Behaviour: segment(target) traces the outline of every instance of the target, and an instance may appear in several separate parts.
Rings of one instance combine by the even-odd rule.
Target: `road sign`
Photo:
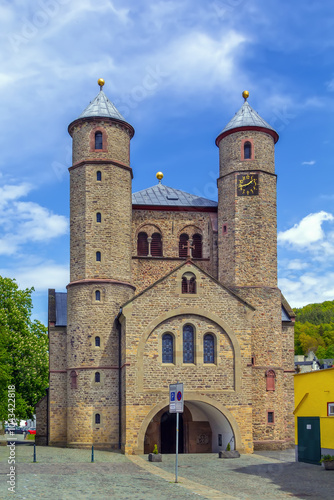
[[[183,413],[184,409],[183,387],[183,383],[179,383],[175,384],[170,384],[169,389],[169,395],[170,393],[169,402],[169,412],[172,413]]]

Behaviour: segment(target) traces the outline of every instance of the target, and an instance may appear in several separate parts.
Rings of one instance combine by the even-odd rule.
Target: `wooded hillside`
[[[307,305],[302,308],[295,308],[294,311],[296,315],[295,332],[295,354],[302,354],[306,355],[311,350],[315,352],[316,356],[320,359],[334,358],[334,301],[326,301],[319,304],[311,304]]]

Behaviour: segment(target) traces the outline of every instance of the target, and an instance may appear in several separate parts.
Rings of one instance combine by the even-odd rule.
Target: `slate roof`
[[[102,90],[101,90],[95,98],[80,115],[78,119],[84,118],[95,117],[106,117],[116,119],[127,123],[125,119],[119,112],[115,106],[108,98]]]
[[[56,319],[55,326],[67,326],[67,293],[65,292],[56,292],[55,295],[56,315]]]
[[[236,128],[245,127],[257,127],[266,128],[273,131],[277,134],[274,128],[269,125],[249,104],[246,100],[239,110],[229,122],[222,131],[220,135],[228,131]]]
[[[215,201],[187,193],[177,189],[166,186],[160,183],[156,185],[138,192],[132,194],[132,204],[135,205],[169,206],[194,207],[217,207],[218,203]]]

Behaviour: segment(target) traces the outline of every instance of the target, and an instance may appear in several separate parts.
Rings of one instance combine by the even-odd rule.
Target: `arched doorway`
[[[170,413],[167,411],[162,414],[160,422],[160,433],[161,449],[161,453],[166,454],[174,454],[176,451],[176,413]],[[183,415],[181,412],[179,415],[179,440],[178,449],[179,453],[184,453],[184,430]]]
[[[205,402],[193,400],[186,400],[184,407],[184,413],[180,415],[180,420],[179,453],[207,453],[225,451],[229,442],[231,450],[236,449],[235,436],[231,425],[227,417],[219,410],[214,406]],[[175,453],[176,429],[176,415],[168,412],[168,406],[166,406],[156,413],[147,426],[145,434],[144,445],[144,453],[149,453],[153,451],[154,444],[158,444],[158,450],[165,454],[170,453]]]

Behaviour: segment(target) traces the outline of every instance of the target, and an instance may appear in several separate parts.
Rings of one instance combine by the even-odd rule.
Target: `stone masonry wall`
[[[191,239],[194,234],[198,233],[202,235],[203,247],[203,259],[193,259],[196,264],[210,274],[216,277],[217,264],[216,262],[217,256],[213,254],[212,243],[214,236],[214,229],[212,225],[212,216],[216,213],[176,211],[133,210],[132,235],[132,260],[133,282],[136,287],[136,293],[141,291],[171,271],[187,259],[185,258],[179,259],[179,238],[182,233],[188,234]],[[162,235],[163,257],[137,257],[137,241],[138,233],[143,231],[149,234],[154,232],[158,232]]]
[[[122,365],[126,364],[125,375],[126,391],[123,402],[123,449],[128,453],[142,452],[144,444],[140,431],[143,420],[152,409],[168,401],[168,384],[173,380],[185,380],[185,399],[209,401],[211,405],[225,408],[232,413],[242,435],[239,447],[247,452],[252,452],[252,429],[251,408],[252,394],[250,361],[251,357],[250,317],[252,309],[191,265],[186,265],[125,306],[123,312],[126,322],[126,349],[123,353]],[[183,364],[181,343],[182,327],[187,321],[196,327],[196,359],[193,365]],[[171,331],[175,336],[176,341],[175,364],[167,370],[161,359],[161,334],[166,331]],[[203,365],[202,346],[203,334],[210,330],[217,338],[217,356],[215,365]],[[182,272],[190,271],[197,272],[199,293],[194,296],[179,293],[179,284]]]
[[[274,142],[271,136],[262,132],[237,132],[226,137],[220,141],[220,177],[218,181],[219,197],[218,219],[219,271],[219,279],[228,285],[249,286],[277,286],[277,236],[276,207],[276,178],[274,174]],[[237,174],[246,172],[258,174],[259,194],[251,196],[237,196]],[[241,147],[245,138],[252,140],[254,148],[254,160],[241,160]],[[222,231],[225,225],[226,231]]]

